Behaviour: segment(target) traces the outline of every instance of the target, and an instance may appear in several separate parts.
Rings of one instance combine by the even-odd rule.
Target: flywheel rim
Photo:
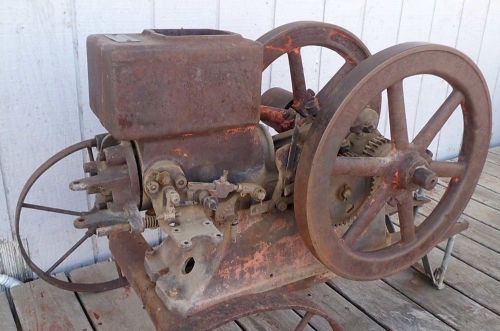
[[[315,94],[320,108],[333,93],[341,80],[357,65],[371,55],[370,51],[362,41],[349,31],[335,25],[327,23],[310,21],[300,21],[282,25],[268,32],[255,41],[262,43],[264,47],[262,72],[266,69],[275,61],[283,55],[288,54],[288,60],[291,72],[294,100],[306,98],[306,86],[300,86],[304,83],[303,70],[300,63],[296,69],[297,62],[301,62],[300,51],[301,47],[314,46],[323,47],[337,53],[346,61],[330,80]],[[371,103],[371,107],[379,113],[381,105],[381,96],[376,96]],[[303,82],[295,82],[297,76]],[[293,71],[300,71],[295,76]]]
[[[300,157],[295,182],[295,212],[301,235],[316,257],[335,273],[344,277],[359,280],[377,279],[404,269],[412,264],[436,245],[453,225],[473,193],[487,155],[490,135],[483,134],[485,129],[491,130],[491,103],[485,81],[477,66],[468,58],[458,51],[448,47],[423,43],[407,43],[388,48],[374,55],[355,67],[339,85],[335,95],[330,96],[328,105],[314,122],[306,141]],[[452,176],[449,187],[435,209],[422,225],[416,228],[413,242],[402,244],[400,240],[383,249],[367,252],[360,252],[346,246],[341,234],[336,233],[329,229],[325,211],[327,204],[322,197],[326,194],[325,173],[331,181],[333,167],[338,158],[335,152],[326,153],[326,151],[338,151],[340,144],[360,111],[373,95],[379,94],[390,87],[395,92],[394,86],[405,78],[419,74],[431,74],[442,78],[449,82],[452,87],[463,94],[464,116],[464,137],[458,160],[464,165],[463,176]],[[442,163],[429,161],[429,167],[435,163],[438,171]],[[383,195],[377,203],[385,204]],[[418,153],[423,154],[427,146]],[[457,66],[463,70],[456,70]]]
[[[52,285],[62,289],[77,292],[94,292],[94,293],[106,291],[126,286],[129,282],[123,277],[119,277],[115,279],[107,281],[92,283],[74,283],[61,280],[53,276],[50,271],[44,271],[32,260],[21,238],[20,228],[21,218],[23,208],[29,208],[25,201],[26,197],[33,186],[40,177],[49,169],[57,163],[73,153],[86,149],[91,157],[92,153],[91,149],[97,145],[96,139],[89,139],[67,147],[55,154],[36,169],[26,182],[22,189],[17,203],[15,215],[15,224],[16,236],[19,246],[21,254],[30,268],[42,279]],[[92,236],[95,229],[90,228],[80,240],[75,244],[76,248],[82,243]],[[55,265],[63,262],[72,252],[70,247],[69,254],[63,260],[57,261]],[[59,209],[49,207],[54,213]],[[38,209],[40,210],[51,211],[47,209]]]

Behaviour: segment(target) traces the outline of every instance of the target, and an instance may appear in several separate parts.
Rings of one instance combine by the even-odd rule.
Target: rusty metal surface
[[[170,309],[176,310],[185,315],[200,311],[220,302],[239,296],[266,291],[285,286],[291,286],[305,279],[323,281],[333,276],[311,253],[304,244],[298,233],[292,210],[286,212],[263,214],[261,217],[240,213],[238,224],[225,226],[224,234],[225,242],[219,246],[211,244],[209,240],[200,241],[189,250],[176,247],[172,240],[165,240],[161,246],[146,256],[146,265],[151,279],[155,279],[157,284],[157,292]],[[190,273],[184,272],[183,266],[190,258],[197,262]],[[161,274],[165,265],[169,266],[168,273]],[[160,263],[168,255],[168,263]],[[378,235],[379,241],[385,237]]]
[[[87,40],[87,45],[89,76],[90,106],[105,127],[118,140],[149,139],[186,134],[208,132],[223,128],[230,128],[257,124],[259,117],[258,109],[260,96],[262,51],[262,47],[259,43],[245,39],[236,33],[214,30],[178,29],[180,30],[146,30],[140,34],[127,34],[139,41],[117,42],[104,35],[90,35]]]
[[[421,43],[407,43],[388,48],[372,56],[355,68],[340,84],[336,94],[330,97],[328,105],[313,124],[303,149],[295,183],[295,211],[302,236],[315,255],[331,270],[344,277],[361,280],[375,279],[383,277],[408,267],[434,247],[454,224],[469,200],[480,175],[488,150],[491,127],[491,105],[487,87],[483,77],[475,64],[463,54],[448,47]],[[388,92],[390,128],[392,140],[392,148],[390,154],[384,157],[343,157],[336,154],[359,113],[372,98],[386,88]],[[453,87],[453,91],[413,141],[409,141],[406,125],[402,84],[404,78],[418,74],[432,74],[447,80]],[[345,233],[338,233],[329,227],[328,192],[337,175],[364,176],[375,177],[378,184],[360,209],[353,223]],[[426,151],[429,145],[451,114],[461,104],[464,109],[464,135],[458,162],[434,162]],[[398,239],[390,241],[386,247],[373,251],[364,251],[356,246],[356,242],[366,234],[366,229],[373,219],[373,215],[381,210],[388,203],[397,207],[401,229]],[[424,168],[431,181],[436,177],[452,177],[446,193],[431,214],[418,226],[414,223],[413,208],[413,192],[419,188],[419,184],[428,182],[415,177],[417,170]]]
[[[96,228],[90,228],[82,231],[83,235],[81,239],[76,243],[47,270],[43,270],[31,259],[21,238],[21,216],[23,208],[27,208],[40,210],[48,212],[59,213],[68,215],[81,216],[85,214],[85,212],[72,211],[26,203],[25,200],[28,193],[37,180],[51,167],[69,155],[81,150],[95,147],[96,143],[94,139],[91,139],[75,144],[64,149],[50,158],[37,169],[30,177],[25,184],[22,190],[16,207],[15,222],[16,235],[22,255],[32,270],[41,278],[53,285],[66,290],[82,292],[100,292],[110,290],[121,287],[127,284],[126,279],[122,277],[109,281],[97,283],[72,283],[60,280],[52,275],[52,271],[60,264],[75,250],[95,233]]]
[[[153,141],[138,141],[136,145],[141,167],[144,171],[156,162],[166,159],[176,162],[184,169],[186,177],[189,181],[205,182],[215,180],[222,175],[223,170],[229,170],[228,179],[236,182],[251,181],[263,184],[272,171],[272,160],[274,151],[268,142],[267,134],[258,124],[213,132],[209,135],[188,135]]]
[[[23,256],[38,275],[55,286],[75,291],[103,291],[130,283],[142,301],[158,330],[205,330],[260,311],[294,308],[307,311],[296,330],[302,330],[314,314],[326,318],[334,331],[341,328],[316,305],[290,293],[337,275],[358,280],[379,279],[413,264],[440,241],[467,227],[455,222],[471,196],[486,157],[491,125],[491,106],[486,85],[476,66],[461,53],[446,47],[427,44],[402,44],[371,55],[365,45],[349,31],[327,23],[297,22],[278,27],[253,42],[231,32],[212,30],[145,30],[142,34],[90,36],[87,41],[91,108],[110,133],[69,147],[52,157],[33,174],[24,187],[16,211],[16,229]],[[74,215],[76,230],[85,231],[83,237],[46,271],[39,269],[28,256],[19,235],[21,210],[25,208]],[[82,166],[87,176],[71,183],[69,188],[95,194],[95,207],[86,213],[25,203],[25,197],[38,177],[62,158],[81,149],[87,149],[89,161]],[[124,277],[98,284],[65,283],[52,277],[50,273],[92,235],[109,236],[110,249]],[[432,74],[446,79],[453,87],[452,93],[412,142],[408,141],[402,79],[419,74]],[[309,46],[320,46],[339,54],[346,62],[319,92],[307,88],[300,49]],[[426,148],[459,104],[464,110],[464,142],[457,162],[435,162]],[[413,211],[416,203],[424,203],[413,196],[414,192],[433,189],[439,177],[452,177],[446,193],[423,224],[415,225]],[[260,97],[261,72],[282,55],[287,55],[293,91],[273,87]],[[382,91],[388,90],[389,121],[392,141],[378,132]],[[140,234],[147,227],[159,227],[166,236],[158,247],[152,249]],[[386,218],[394,211],[398,213],[401,231],[388,233]],[[280,133],[273,138],[259,122],[259,118]]]
[[[325,23],[305,21],[286,24],[272,30],[256,40],[264,45],[264,51],[262,68],[263,72],[268,66],[282,55],[287,54],[289,63],[293,90],[293,103],[291,107],[303,114],[307,113],[306,108],[320,108],[327,103],[324,99],[328,98],[342,79],[359,63],[371,55],[367,48],[360,39],[350,32],[336,25]],[[323,88],[314,95],[307,88],[305,80],[300,50],[307,46],[320,46],[335,52],[346,61],[336,74],[327,82]],[[371,102],[371,106],[379,112],[381,100],[377,95]]]
[[[166,308],[163,302],[156,293],[155,286],[146,273],[143,265],[144,257],[151,248],[140,235],[122,231],[112,233],[109,239],[110,249],[117,263],[123,267],[122,271],[132,287],[141,299],[157,330],[169,331],[174,330],[210,330],[239,318],[265,311],[285,309],[298,309],[307,311],[304,317],[306,322],[301,322],[295,330],[302,330],[313,315],[318,315],[326,319],[333,330],[342,330],[338,323],[318,306],[310,301],[290,293],[286,293],[281,290],[272,290],[256,294],[242,295],[229,299],[186,317]],[[309,286],[313,283],[306,280],[302,286]],[[295,289],[302,288],[297,285]]]
[[[283,132],[291,129],[295,126],[296,111],[291,107],[293,103],[293,93],[278,87],[273,87],[266,91],[261,97],[260,116],[261,121],[268,125],[278,132]]]

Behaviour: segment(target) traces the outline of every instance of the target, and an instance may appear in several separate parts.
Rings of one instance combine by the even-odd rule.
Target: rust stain
[[[249,125],[251,126],[246,126],[238,127],[227,129],[224,130],[224,134],[229,135],[234,135],[242,133],[251,132],[255,130],[255,126],[253,125]]]
[[[186,150],[180,147],[176,147],[178,148],[174,148],[172,151],[179,156],[186,158],[188,158],[190,155],[189,151]]]
[[[119,126],[123,128],[130,128],[132,125],[132,123],[128,120],[126,116],[122,115],[119,115],[117,119],[118,121]]]

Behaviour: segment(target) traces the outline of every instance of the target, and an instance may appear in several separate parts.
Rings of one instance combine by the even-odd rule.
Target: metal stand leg
[[[455,234],[448,238],[448,239],[443,259],[440,266],[433,270],[429,260],[428,255],[426,255],[422,258],[422,262],[425,274],[430,278],[434,287],[439,290],[444,288],[444,280],[446,271],[448,267],[456,236]],[[396,231],[395,227],[391,220],[389,215],[385,215],[385,221],[387,229],[389,233],[395,233]],[[414,193],[414,199],[417,201],[422,201],[426,199],[424,192],[420,189]],[[419,206],[415,204],[413,212],[415,217],[417,216]],[[421,271],[421,268],[417,267],[417,269]]]
[[[448,240],[446,247],[444,256],[440,266],[433,271],[429,260],[426,254],[422,259],[422,261],[425,273],[431,280],[433,285],[439,290],[444,288],[444,281],[445,275],[450,259],[453,248],[456,235],[452,235]]]

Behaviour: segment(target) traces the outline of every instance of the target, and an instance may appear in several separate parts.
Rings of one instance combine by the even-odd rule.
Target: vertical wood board
[[[69,1],[9,1],[7,6],[0,13],[0,42],[2,49],[0,57],[1,67],[0,98],[2,102],[0,114],[0,161],[10,214],[10,222],[14,221],[14,212],[18,197],[24,182],[41,163],[63,148],[80,140],[80,128],[78,115],[75,73],[74,69],[71,6]],[[32,257],[43,267],[49,266],[82,235],[72,229],[72,218],[50,213],[23,211],[23,222],[21,226],[21,235],[27,239]],[[76,193],[70,193],[68,189],[69,181],[82,177],[81,155],[77,153],[42,177],[27,197],[27,202],[78,210],[85,210],[86,206],[85,197]],[[77,266],[81,263],[93,261],[91,244],[85,244],[83,249],[74,253],[63,267]]]
[[[0,330],[5,331],[15,331],[17,330],[14,318],[8,301],[7,294],[6,292],[0,292]]]

